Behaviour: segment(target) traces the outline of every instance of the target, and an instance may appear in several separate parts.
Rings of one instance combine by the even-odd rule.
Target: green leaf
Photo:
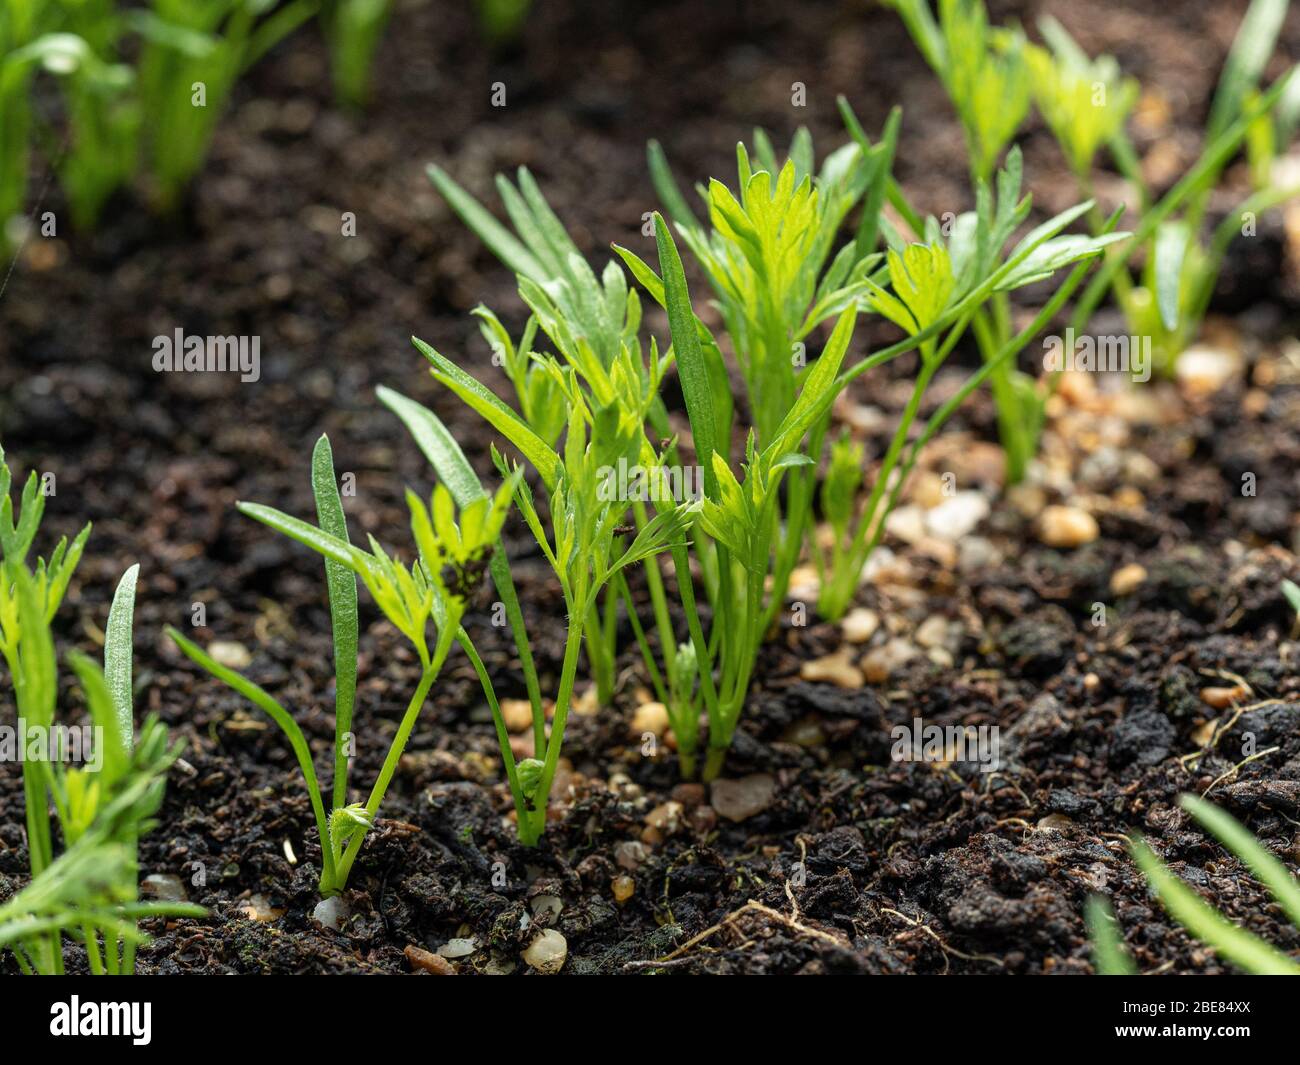
[[[139,564],[134,564],[125,571],[115,591],[105,631],[104,658],[103,672],[110,692],[118,723],[119,730],[128,748],[132,745],[134,734],[132,676],[133,650],[133,617]]]
[[[681,226],[699,229],[701,224],[685,199],[673,175],[665,154],[658,140],[651,139],[647,145],[647,159],[653,185],[659,198],[672,220]]]
[[[1190,237],[1189,229],[1185,223],[1176,221],[1162,224],[1156,230],[1154,256],[1155,284],[1158,307],[1165,330],[1174,331],[1178,327],[1184,263]]]
[[[1069,234],[1042,241],[1026,254],[1011,269],[999,271],[995,287],[996,291],[1007,291],[1047,278],[1060,268],[1097,255],[1110,245],[1127,240],[1130,234],[1123,232],[1093,236]]]
[[[1281,586],[1284,595],[1293,609],[1300,615],[1300,586],[1289,580],[1283,580]]]
[[[99,772],[106,787],[111,787],[126,772],[131,760],[133,740],[133,723],[128,710],[125,727],[116,702],[116,696],[105,673],[93,659],[73,650],[68,655],[68,661],[81,682],[92,721],[101,731],[104,741],[103,763]]]
[[[465,508],[478,499],[487,499],[488,495],[460,447],[440,419],[423,405],[383,386],[376,389],[379,399],[401,419],[441,481],[451,493],[459,507]],[[504,607],[520,659],[531,704],[539,714],[542,706],[539,681],[525,624],[504,546],[499,538],[488,569]]]
[[[698,461],[704,472],[706,492],[716,499],[717,483],[712,457],[718,448],[711,376],[702,352],[681,259],[663,216],[656,212],[654,217],[657,248],[674,351]]]
[[[334,650],[335,680],[335,772],[333,784],[333,806],[342,806],[346,801],[348,759],[345,751],[344,735],[351,732],[357,684],[359,627],[356,576],[351,566],[326,558],[325,566]],[[345,515],[338,488],[330,444],[327,436],[322,434],[315,446],[312,459],[312,484],[320,529],[343,542],[350,543]]]
[[[425,169],[428,177],[461,220],[477,235],[494,255],[514,273],[523,275],[541,283],[548,280],[548,274],[525,246],[521,243],[483,207],[438,166],[431,164]]]
[[[1220,808],[1193,795],[1185,794],[1179,800],[1181,806],[1241,860],[1258,880],[1265,885],[1296,927],[1300,929],[1300,887],[1281,861],[1265,849],[1245,827]]]
[[[459,398],[483,417],[508,439],[536,469],[549,489],[553,489],[558,479],[562,466],[559,455],[512,410],[486,387],[457,367],[427,344],[413,336],[413,344],[432,364],[434,378],[455,393]]]
[[[1143,840],[1135,837],[1130,844],[1134,859],[1168,912],[1192,934],[1229,962],[1248,972],[1259,975],[1300,975],[1300,966],[1260,938],[1236,926],[1221,915],[1167,868]]]
[[[342,564],[355,572],[365,568],[365,552],[309,523],[262,504],[239,501],[236,505],[240,512],[316,551],[329,560]]]
[[[1085,915],[1093,950],[1094,964],[1099,975],[1136,975],[1137,971],[1124,948],[1123,939],[1119,932],[1116,920],[1107,901],[1102,896],[1092,895],[1087,901]]]
[[[379,386],[375,392],[380,401],[398,416],[436,473],[440,481],[448,488],[459,507],[466,507],[476,499],[487,497],[486,492],[459,445],[441,420],[431,411],[419,403],[385,386]]]
[[[1256,87],[1272,55],[1290,0],[1253,0],[1240,25],[1222,72],[1207,125],[1206,141],[1212,141],[1240,116],[1247,94]]]
[[[780,456],[797,448],[801,439],[821,414],[827,409],[839,390],[837,378],[853,334],[857,315],[857,307],[850,307],[841,314],[821,355],[809,370],[797,399],[775,433],[772,441],[765,449],[765,455]]]

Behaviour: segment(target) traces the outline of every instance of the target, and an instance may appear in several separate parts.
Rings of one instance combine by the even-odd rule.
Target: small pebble
[[[880,620],[875,612],[867,608],[859,607],[850,611],[841,622],[841,629],[844,640],[850,643],[859,644],[866,643],[879,628]]]
[[[862,660],[862,671],[868,683],[883,684],[894,671],[921,653],[916,647],[905,639],[896,637],[885,644],[870,651]]]
[[[539,894],[532,897],[529,901],[530,910],[534,917],[549,915],[553,917],[558,917],[564,908],[561,898],[551,894]]]
[[[284,912],[283,908],[274,908],[263,894],[254,894],[247,899],[241,902],[237,908],[239,913],[246,918],[263,923],[273,922],[281,917]]]
[[[1110,589],[1112,594],[1118,597],[1122,597],[1130,595],[1138,589],[1147,579],[1147,571],[1141,564],[1133,563],[1124,566],[1114,572],[1110,579]]]
[[[982,493],[974,491],[963,491],[947,499],[924,515],[926,527],[931,535],[951,543],[957,543],[971,533],[990,512],[990,504]]]
[[[949,643],[951,632],[951,626],[949,620],[939,615],[930,615],[917,629],[914,635],[915,642],[921,647],[928,649],[946,647]]]
[[[645,817],[645,823],[650,827],[658,830],[666,835],[672,835],[678,828],[684,811],[681,802],[669,801],[654,807]]]
[[[621,841],[615,845],[614,852],[615,861],[619,867],[633,872],[648,858],[649,854],[644,844],[639,841]]]
[[[860,688],[864,682],[863,673],[853,664],[850,653],[847,649],[842,649],[833,654],[816,659],[806,661],[801,664],[800,675],[803,680],[815,682],[828,682],[842,688],[851,689]]]
[[[452,938],[437,951],[440,956],[449,959],[456,959],[472,955],[478,948],[474,938]]]
[[[567,941],[561,933],[554,929],[545,929],[539,933],[521,955],[525,962],[540,973],[548,975],[558,973],[563,967],[567,958]]]
[[[714,780],[711,786],[711,805],[717,814],[733,822],[741,822],[768,808],[774,800],[776,792],[776,781],[771,775],[759,773],[736,779],[721,778]]]
[[[884,529],[892,536],[908,544],[916,544],[926,536],[926,512],[918,505],[910,504],[896,509],[887,516]]]
[[[1097,521],[1091,514],[1077,507],[1055,505],[1046,507],[1040,516],[1038,528],[1039,539],[1048,546],[1059,548],[1075,548],[1095,541],[1100,533]]]
[[[978,536],[970,536],[962,540],[958,546],[958,568],[964,574],[980,573],[993,569],[1003,560],[994,544],[986,538]]]
[[[312,918],[319,926],[335,931],[340,930],[350,911],[346,902],[339,895],[321,900],[315,907],[312,914]]]
[[[185,886],[179,877],[169,874],[153,874],[144,878],[141,884],[141,893],[146,896],[163,901],[184,901],[188,898]]]
[[[413,945],[408,945],[403,952],[406,959],[413,970],[420,970],[435,975],[456,975],[457,971],[455,966],[447,959],[437,954]]]
[[[811,716],[800,719],[789,726],[781,733],[781,741],[805,748],[815,748],[824,745],[826,737],[820,723],[816,717]]]
[[[1201,345],[1194,345],[1180,353],[1175,366],[1175,375],[1179,384],[1185,391],[1194,396],[1207,396],[1218,391],[1236,375],[1238,370],[1238,360],[1233,354],[1225,350]]]
[[[633,879],[625,874],[612,878],[611,889],[616,902],[621,905],[631,898],[635,890],[635,883]]]
[[[532,729],[533,719],[531,703],[525,699],[501,699],[500,706],[503,720],[508,731],[512,733],[519,733]]]
[[[646,702],[639,706],[634,713],[631,724],[631,732],[638,737],[648,732],[657,737],[662,737],[669,727],[669,716],[666,706],[659,702]]]

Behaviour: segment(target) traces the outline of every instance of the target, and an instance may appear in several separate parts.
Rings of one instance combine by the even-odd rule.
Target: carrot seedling
[[[239,511],[321,554],[325,560],[335,648],[336,690],[333,801],[327,810],[307,740],[291,714],[266,691],[214,659],[172,627],[168,634],[189,658],[267,713],[286,735],[294,751],[310,797],[322,853],[321,894],[327,897],[343,892],[364,839],[373,824],[422,709],[455,642],[469,643],[460,625],[468,600],[481,582],[509,506],[517,479],[508,479],[492,500],[484,495],[458,509],[446,486],[438,484],[428,504],[408,490],[407,501],[418,558],[409,566],[389,556],[372,536],[368,553],[350,543],[335,481],[328,439],[321,436],[313,456],[313,481],[320,527],[260,504],[239,503]],[[366,803],[347,803],[347,763],[356,686],[357,620],[355,579],[359,577],[382,612],[415,649],[422,672]],[[430,648],[428,629],[431,622],[436,635]]]
[[[56,711],[59,682],[51,624],[81,557],[91,527],[87,525],[70,544],[62,538],[48,560],[27,561],[43,515],[44,499],[33,471],[24,487],[17,510],[10,496],[11,474],[0,448],[0,652],[9,668],[23,733],[45,738],[34,749],[28,744],[22,764],[31,894],[21,907],[16,900],[0,911],[12,919],[6,941],[25,972],[62,973],[62,938],[65,933],[83,941],[92,975],[134,973],[136,944],[141,940],[134,918],[151,913],[202,914],[201,908],[185,906],[142,906],[138,903],[136,839],[161,801],[165,772],[179,754],[179,746],[168,747],[166,727],[152,717],[135,736],[131,682],[132,620],[138,566],[131,566],[118,584],[106,628],[103,666],[74,651],[67,660],[80,682],[94,732],[93,761],[83,749],[81,766],[69,766]],[[113,849],[112,866],[85,883],[68,883],[68,877],[87,876],[85,852],[73,850],[89,836],[85,850],[97,853],[103,845]],[[66,904],[90,893],[97,901],[82,912]],[[55,857],[53,824],[55,817],[66,853]]]

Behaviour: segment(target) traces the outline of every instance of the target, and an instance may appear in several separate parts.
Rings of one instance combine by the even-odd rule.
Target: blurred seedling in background
[[[1097,153],[1104,147],[1137,194],[1131,237],[1107,253],[1107,261],[1082,292],[1070,319],[1075,335],[1082,335],[1102,301],[1111,295],[1126,317],[1130,335],[1151,338],[1156,367],[1171,374],[1179,352],[1195,339],[1213,294],[1228,246],[1259,214],[1300,192],[1292,183],[1275,183],[1273,163],[1293,138],[1300,111],[1300,85],[1289,85],[1289,73],[1263,92],[1258,87],[1287,7],[1287,0],[1254,0],[1243,20],[1216,91],[1200,159],[1158,200],[1143,177],[1141,163],[1123,128],[1141,91],[1111,57],[1089,58],[1056,20],[1046,17],[1038,24],[1047,47],[1027,44],[1021,31],[990,28],[982,0],[939,0],[937,21],[927,0],[892,0],[923,56],[939,76],[961,120],[968,144],[973,184],[983,181],[1026,117],[1030,96],[1056,139],[1084,197],[1092,200]],[[1037,429],[1041,426],[1044,386],[1009,366],[992,380],[1009,483],[1020,481],[1037,450]],[[1221,220],[1206,244],[1200,237],[1210,201],[1229,163],[1245,146],[1255,191]],[[988,360],[1011,335],[1010,305],[1000,296],[975,320],[976,334]],[[1095,234],[1106,221],[1096,208],[1089,216]],[[1128,263],[1141,261],[1141,274],[1135,281]]]

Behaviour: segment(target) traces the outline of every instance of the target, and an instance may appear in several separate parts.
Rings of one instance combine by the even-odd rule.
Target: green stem
[[[427,664],[405,712],[396,735],[366,804],[366,810],[372,819],[379,809],[433,682],[436,678],[451,648],[454,636],[459,628],[458,620],[444,625],[440,631],[432,662]],[[352,867],[367,832],[363,830],[355,833],[336,868],[334,891],[340,891],[345,887]]]
[[[583,632],[583,621],[587,611],[583,608],[573,609],[571,603],[569,630],[567,634],[559,689],[557,695],[555,711],[542,774],[532,798],[533,807],[525,821],[520,822],[520,840],[527,846],[535,846],[544,830],[550,791],[558,764],[576,673]],[[574,603],[581,603],[586,597],[586,576],[580,582]]]
[[[101,957],[97,934],[89,924],[83,924],[82,930],[89,967],[92,975],[105,975],[104,963]]]

